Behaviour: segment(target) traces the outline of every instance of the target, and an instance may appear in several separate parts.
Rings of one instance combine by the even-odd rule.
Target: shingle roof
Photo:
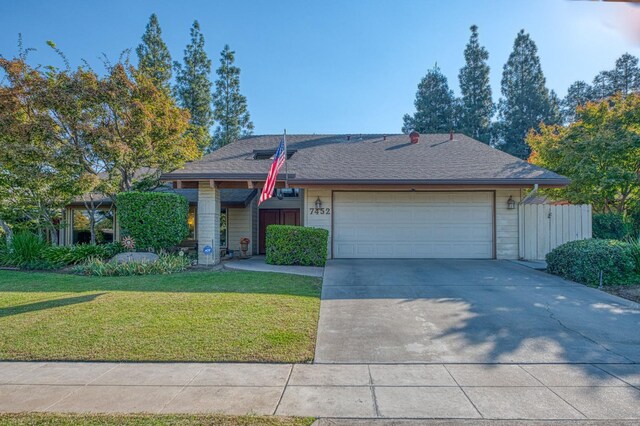
[[[411,144],[408,135],[287,135],[288,150],[295,152],[288,162],[289,182],[293,184],[316,183],[367,183],[376,184],[397,183],[450,184],[525,184],[568,185],[568,179],[555,173],[533,165],[464,135],[455,133],[452,141],[449,134],[430,134],[420,135],[419,144]],[[275,150],[282,135],[265,135],[243,138],[207,155],[200,160],[187,164],[184,168],[162,176],[164,180],[197,179],[242,180],[264,180],[272,160],[254,160],[254,151]],[[284,168],[280,174],[279,179],[284,179]]]

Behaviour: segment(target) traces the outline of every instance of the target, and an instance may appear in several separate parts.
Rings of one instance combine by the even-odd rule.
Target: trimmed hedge
[[[328,231],[324,229],[297,226],[283,225],[268,225],[266,232],[266,264],[284,265],[324,266],[327,258]]]
[[[117,195],[117,213],[123,236],[131,236],[135,241],[137,249],[144,250],[151,248],[157,250],[168,249],[178,244],[188,236],[188,201],[183,196],[172,193],[144,192],[126,192]]]
[[[619,285],[640,283],[640,276],[637,271],[632,251],[631,244],[615,240],[590,239],[569,242],[562,245],[547,254],[546,259],[549,272],[580,283],[595,286],[599,284],[600,271],[603,271],[603,285]]]
[[[625,221],[622,215],[611,213],[599,213],[597,214],[593,214],[592,219],[592,226],[593,238],[600,239],[606,239],[623,240],[630,230],[630,226]]]

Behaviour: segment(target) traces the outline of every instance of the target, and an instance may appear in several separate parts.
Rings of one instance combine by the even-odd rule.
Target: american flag
[[[286,139],[283,137],[273,157],[274,160],[272,164],[264,186],[259,200],[258,205],[272,197],[273,192],[279,172],[286,161]]]

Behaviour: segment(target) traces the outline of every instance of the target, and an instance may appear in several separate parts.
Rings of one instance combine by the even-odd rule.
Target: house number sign
[[[329,208],[324,208],[320,207],[322,208],[310,208],[310,214],[323,215],[330,215],[331,213],[331,209]]]

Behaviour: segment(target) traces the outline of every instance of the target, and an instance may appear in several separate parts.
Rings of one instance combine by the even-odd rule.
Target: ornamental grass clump
[[[51,267],[42,257],[43,252],[47,248],[47,244],[40,236],[28,231],[23,231],[15,234],[11,240],[10,244],[6,245],[2,250],[0,261],[3,265],[27,269],[46,269]]]
[[[99,245],[85,244],[81,244],[73,246],[51,246],[46,248],[42,254],[43,259],[55,265],[65,266],[70,265],[75,265],[88,260],[96,258],[103,260],[107,260],[124,250],[121,244],[116,242],[112,243]]]
[[[141,275],[164,274],[169,274],[186,271],[190,266],[190,259],[186,256],[161,254],[157,260],[152,262],[131,262],[121,263],[105,261],[99,258],[93,258],[84,263],[77,266],[72,270],[76,273],[91,276],[126,276]]]

